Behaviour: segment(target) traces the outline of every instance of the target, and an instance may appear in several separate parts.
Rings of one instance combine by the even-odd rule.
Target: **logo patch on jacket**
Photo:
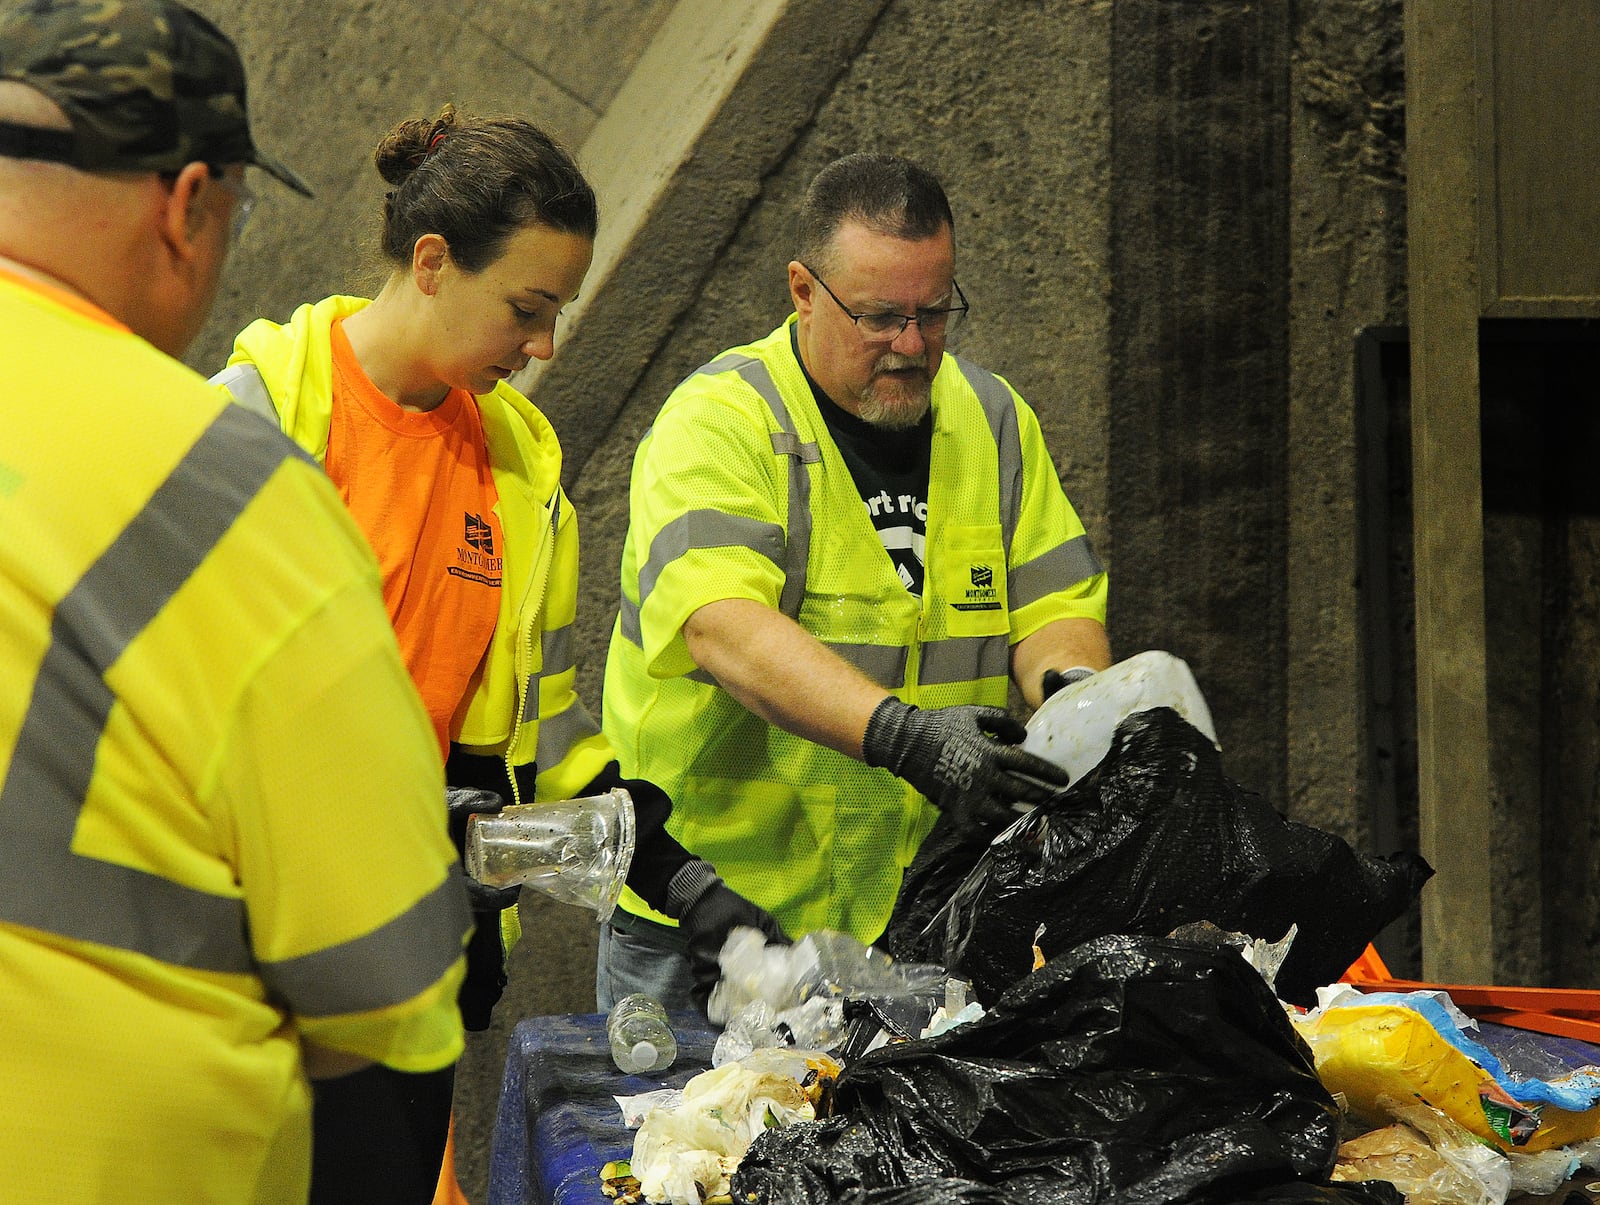
[[[984,564],[971,564],[970,569],[971,587],[964,591],[964,601],[952,601],[950,605],[958,611],[983,611],[1000,610],[999,590],[994,585],[994,574],[991,566]]]

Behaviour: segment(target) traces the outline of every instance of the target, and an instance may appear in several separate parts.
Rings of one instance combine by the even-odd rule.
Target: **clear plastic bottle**
[[[662,1005],[649,996],[636,993],[624,997],[615,1003],[607,1018],[607,1032],[613,1060],[619,1070],[630,1074],[662,1071],[671,1066],[677,1054],[676,1040]]]

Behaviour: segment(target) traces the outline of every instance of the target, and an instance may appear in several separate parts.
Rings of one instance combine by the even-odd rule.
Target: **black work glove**
[[[1010,803],[1017,800],[1040,804],[1070,782],[1063,768],[1017,747],[1026,737],[1026,728],[1001,708],[965,704],[925,711],[889,695],[877,707],[870,718],[863,742],[863,758],[868,765],[887,768],[919,790],[960,828],[965,829],[1015,819]]]
[[[520,894],[520,884],[498,889],[462,875],[473,916],[474,930],[466,948],[466,972],[458,992],[458,1006],[465,1030],[478,1033],[489,1028],[493,1008],[506,988],[505,953],[501,935],[500,912],[516,905]],[[446,787],[446,805],[450,835],[459,855],[463,857],[468,819],[472,814],[496,814],[504,808],[505,800],[497,793],[486,789]]]
[[[446,804],[450,836],[459,856],[464,860],[468,818],[474,814],[498,814],[507,804],[497,792],[476,788],[446,787]],[[473,913],[497,913],[518,903],[521,887],[517,884],[503,888],[493,887],[464,876]]]
[[[692,994],[701,1012],[706,1011],[711,992],[721,977],[720,953],[730,931],[739,926],[756,928],[765,934],[769,943],[789,944],[789,940],[775,918],[727,886],[709,863],[698,859],[687,863],[675,874],[668,887],[669,904],[678,914],[680,930],[687,942],[694,983]]]
[[[1064,671],[1049,669],[1044,671],[1041,682],[1042,696],[1041,702],[1048,699],[1063,687],[1073,684],[1093,675],[1096,671],[1086,666],[1077,666]]]

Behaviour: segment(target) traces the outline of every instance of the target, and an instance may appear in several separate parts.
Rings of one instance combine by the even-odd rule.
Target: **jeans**
[[[669,1010],[696,1009],[691,993],[693,979],[684,941],[676,929],[617,910],[609,923],[600,926],[596,974],[596,998],[599,1011],[607,1014],[618,999],[636,992],[651,996]]]

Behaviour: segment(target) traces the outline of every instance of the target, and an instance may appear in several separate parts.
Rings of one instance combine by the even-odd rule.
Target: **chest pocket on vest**
[[[954,636],[989,635],[1008,631],[1007,569],[1000,524],[954,526],[948,529],[935,563],[926,570],[936,576],[934,593],[945,633]]]

